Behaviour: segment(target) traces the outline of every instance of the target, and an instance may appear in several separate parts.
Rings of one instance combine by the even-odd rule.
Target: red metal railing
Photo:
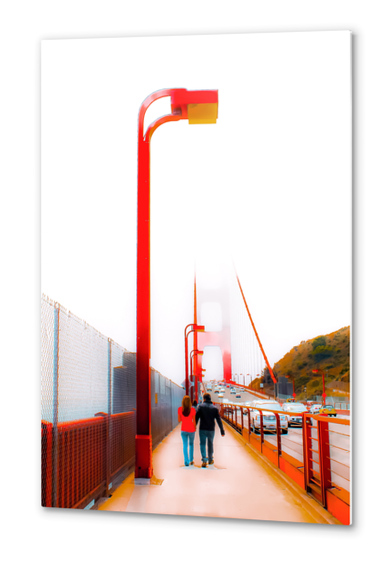
[[[269,408],[257,408],[227,404],[218,404],[221,417],[240,433],[244,439],[256,450],[268,458],[271,462],[295,481],[299,486],[307,491],[343,524],[350,524],[350,421],[346,419],[329,418],[326,416],[303,413],[302,432],[295,432],[291,439],[288,434],[283,436],[279,416],[284,413],[274,411]],[[270,412],[276,416],[276,430],[268,431],[269,437],[265,438],[265,430],[263,422],[263,412]],[[252,416],[255,411],[260,414],[260,430],[257,436],[252,430]]]
[[[42,421],[41,430],[42,446],[41,450],[42,460],[42,505],[48,507],[85,508],[92,500],[107,494],[112,479],[124,468],[134,462],[134,455],[135,417],[133,412],[119,414],[109,415],[102,413],[96,417],[80,420],[59,423],[56,428],[50,423]]]

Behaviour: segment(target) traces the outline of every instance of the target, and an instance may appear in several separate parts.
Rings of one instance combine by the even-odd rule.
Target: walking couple
[[[225,433],[218,409],[212,404],[210,394],[206,393],[203,396],[204,402],[197,406],[197,411],[192,405],[190,395],[183,396],[182,405],[178,410],[178,422],[182,422],[181,429],[181,433],[183,444],[183,450],[185,466],[194,465],[194,441],[197,423],[200,422],[199,431],[200,446],[202,461],[202,468],[206,468],[208,464],[210,465],[214,464],[213,451],[213,445],[215,430],[215,420],[220,428],[221,436],[225,436]]]

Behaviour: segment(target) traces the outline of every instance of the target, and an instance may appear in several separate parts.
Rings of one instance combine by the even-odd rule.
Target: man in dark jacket
[[[203,396],[204,402],[198,405],[196,413],[196,423],[200,422],[199,429],[200,447],[202,459],[202,467],[206,468],[208,462],[209,465],[214,464],[213,453],[213,444],[215,432],[215,420],[216,420],[220,429],[221,436],[225,436],[225,433],[218,409],[212,404],[210,394],[206,393]],[[207,447],[208,455],[206,455],[206,443]]]

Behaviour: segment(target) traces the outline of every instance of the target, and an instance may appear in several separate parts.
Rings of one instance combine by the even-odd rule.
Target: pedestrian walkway
[[[195,438],[194,466],[184,467],[180,426],[178,426],[158,445],[153,454],[154,475],[163,481],[161,485],[135,485],[133,473],[113,492],[112,497],[99,505],[98,510],[138,513],[163,514],[225,518],[332,524],[339,523],[311,498],[279,472],[262,459],[246,445],[238,435],[224,423],[226,435],[222,438],[217,426],[214,444],[215,465],[201,469],[201,460],[198,431]]]

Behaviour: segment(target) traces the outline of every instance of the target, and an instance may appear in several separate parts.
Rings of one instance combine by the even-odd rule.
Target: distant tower
[[[195,335],[195,341],[198,350],[203,351],[206,346],[216,346],[220,348],[223,362],[223,378],[227,381],[231,381],[231,342],[230,319],[229,279],[228,276],[229,272],[227,267],[221,267],[221,271],[220,282],[218,286],[213,288],[203,287],[202,283],[197,288],[195,278],[195,308],[194,317],[200,326],[205,322],[201,316],[201,310],[203,305],[209,303],[215,303],[221,306],[222,324],[221,330],[200,332]],[[200,371],[202,367],[202,356],[197,357],[198,370]]]

